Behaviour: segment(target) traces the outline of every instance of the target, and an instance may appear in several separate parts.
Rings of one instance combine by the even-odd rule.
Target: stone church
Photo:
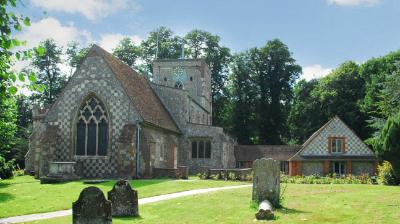
[[[131,68],[95,44],[85,57],[53,105],[47,109],[33,108],[33,132],[30,138],[30,149],[26,156],[26,170],[38,177],[53,175],[88,178],[138,178],[151,177],[161,174],[175,174],[187,169],[193,174],[203,167],[220,168],[231,168],[235,166],[234,149],[235,141],[219,127],[212,126],[211,76],[208,66],[203,59],[154,60],[153,65],[153,75],[151,79],[139,74]]]

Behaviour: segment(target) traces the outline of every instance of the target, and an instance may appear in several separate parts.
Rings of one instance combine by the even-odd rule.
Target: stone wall
[[[186,154],[181,158],[187,158],[186,162],[181,160],[177,162],[182,165],[186,165],[190,167],[190,173],[198,173],[200,167],[211,167],[216,169],[225,168],[235,168],[235,161],[233,148],[235,141],[228,135],[224,133],[222,128],[204,125],[188,124],[184,138],[181,145],[182,154]],[[191,158],[191,139],[211,139],[211,158]]]
[[[189,108],[190,100],[188,96],[188,92],[187,91],[174,88],[167,86],[152,84],[152,87],[157,95],[165,106],[168,111],[171,115],[178,126],[181,130],[186,128],[186,124],[189,120]]]
[[[311,175],[324,175],[323,168],[323,162],[302,162],[302,174],[306,176]]]
[[[153,176],[153,168],[176,168],[175,163],[177,166],[178,148],[178,136],[169,132],[163,131],[159,129],[154,128],[145,126],[142,130],[141,147],[141,173],[145,176]]]

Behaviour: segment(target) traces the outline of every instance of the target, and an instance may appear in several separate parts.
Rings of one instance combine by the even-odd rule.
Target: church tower
[[[202,59],[162,59],[153,61],[153,82],[158,85],[165,86],[178,89],[182,89],[183,91],[187,91],[191,98],[205,110],[210,114],[212,113],[211,84],[211,75],[207,63]]]

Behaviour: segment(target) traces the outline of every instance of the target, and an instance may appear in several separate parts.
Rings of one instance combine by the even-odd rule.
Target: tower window
[[[167,81],[167,79],[168,78],[164,77],[164,81]]]
[[[102,106],[97,98],[91,96],[85,103],[81,108],[78,115],[78,121],[76,125],[76,155],[81,156],[107,156],[108,140],[108,118],[103,106]]]
[[[181,81],[177,81],[175,84],[175,88],[179,89],[183,89],[183,83]]]
[[[193,77],[190,77],[190,81],[193,81]]]

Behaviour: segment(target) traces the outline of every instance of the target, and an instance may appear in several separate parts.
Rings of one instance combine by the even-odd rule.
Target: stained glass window
[[[76,126],[76,155],[101,156],[107,156],[108,140],[108,118],[105,110],[103,106],[97,98],[91,96],[80,109],[78,118],[78,122]]]

